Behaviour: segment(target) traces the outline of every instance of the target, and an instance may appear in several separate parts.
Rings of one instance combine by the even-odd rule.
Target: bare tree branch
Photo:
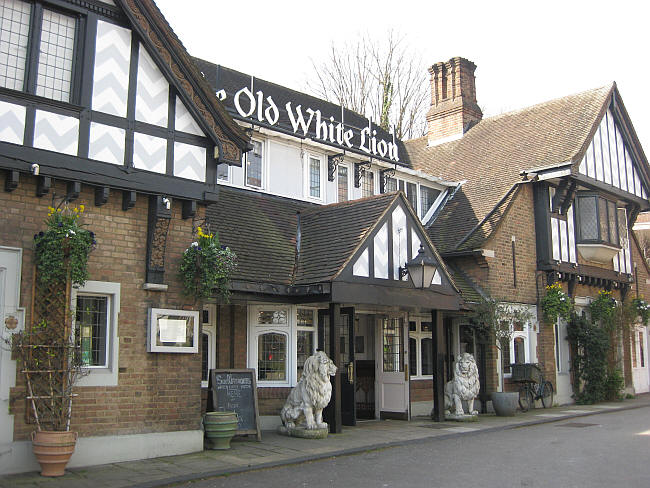
[[[429,104],[429,92],[427,72],[420,58],[413,55],[413,50],[405,43],[404,38],[391,30],[386,35],[382,42],[360,35],[356,41],[339,43],[332,42],[328,58],[323,63],[316,63],[312,60],[315,75],[307,84],[308,89],[318,96],[368,117],[387,131],[394,127],[396,137],[407,139],[421,136],[426,133],[426,114]]]

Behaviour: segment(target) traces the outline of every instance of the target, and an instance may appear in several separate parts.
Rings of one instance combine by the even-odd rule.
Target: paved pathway
[[[0,477],[0,488],[26,487],[71,488],[92,486],[93,488],[152,487],[164,486],[168,484],[260,468],[289,464],[392,446],[418,442],[424,439],[466,436],[479,432],[502,430],[578,417],[627,409],[650,407],[650,394],[642,394],[634,399],[600,405],[556,407],[549,409],[535,409],[525,413],[518,412],[515,417],[497,417],[493,415],[481,415],[479,422],[467,423],[446,422],[436,423],[425,417],[418,417],[409,422],[389,420],[360,422],[357,427],[345,427],[342,433],[320,440],[311,440],[285,437],[273,432],[263,432],[261,443],[244,438],[234,440],[229,451],[205,451],[191,454],[81,468],[69,469],[63,478],[43,478],[37,472]]]

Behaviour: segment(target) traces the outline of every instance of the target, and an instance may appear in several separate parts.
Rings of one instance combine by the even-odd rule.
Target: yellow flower
[[[79,207],[80,213],[83,213],[85,210],[85,205],[81,204]]]
[[[60,208],[59,207],[56,211],[60,213],[61,211],[62,213],[62,209]]]
[[[78,213],[79,211],[80,210],[76,207],[73,209],[74,213]]]
[[[52,213],[56,210],[53,207],[49,206],[48,205],[48,210],[51,214]]]

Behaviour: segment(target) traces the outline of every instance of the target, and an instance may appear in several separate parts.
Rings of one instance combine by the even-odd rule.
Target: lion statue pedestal
[[[478,420],[478,411],[473,408],[474,400],[479,393],[480,387],[477,366],[474,357],[468,353],[462,353],[454,365],[454,378],[445,385],[445,418],[450,420],[465,421]],[[463,402],[467,403],[467,414],[463,408]]]
[[[307,359],[304,364],[303,373],[297,384],[291,391],[282,409],[280,414],[283,425],[278,430],[281,434],[304,438],[326,438],[328,431],[328,424],[322,420],[322,411],[330,403],[332,388],[329,377],[336,375],[337,368],[324,351],[318,351]]]

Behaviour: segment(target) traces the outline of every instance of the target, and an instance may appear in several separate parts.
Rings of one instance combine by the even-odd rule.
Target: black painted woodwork
[[[122,210],[127,211],[135,206],[137,196],[135,191],[130,191],[126,190],[122,192]]]
[[[534,211],[536,238],[536,251],[538,264],[550,262],[552,254],[551,227],[549,205],[549,192],[547,183],[535,183],[533,186]]]
[[[445,348],[445,341],[442,312],[441,310],[432,310],[431,315],[433,327],[432,338],[432,358],[434,367],[433,378],[433,399],[434,405],[432,419],[437,422],[442,422],[445,420],[444,407],[444,378]]]
[[[77,181],[69,181],[66,186],[66,201],[71,202],[78,198],[81,191],[81,183]]]
[[[101,206],[107,203],[110,195],[110,188],[105,186],[100,187],[95,187],[95,206]]]
[[[5,185],[5,191],[10,192],[14,190],[18,187],[19,181],[19,172],[15,170],[6,170]]]
[[[182,218],[185,219],[191,218],[196,215],[197,207],[197,202],[194,200],[184,200],[182,203]]]
[[[36,195],[37,197],[41,197],[45,195],[50,191],[52,184],[52,179],[47,176],[39,176],[37,180],[37,184]]]

